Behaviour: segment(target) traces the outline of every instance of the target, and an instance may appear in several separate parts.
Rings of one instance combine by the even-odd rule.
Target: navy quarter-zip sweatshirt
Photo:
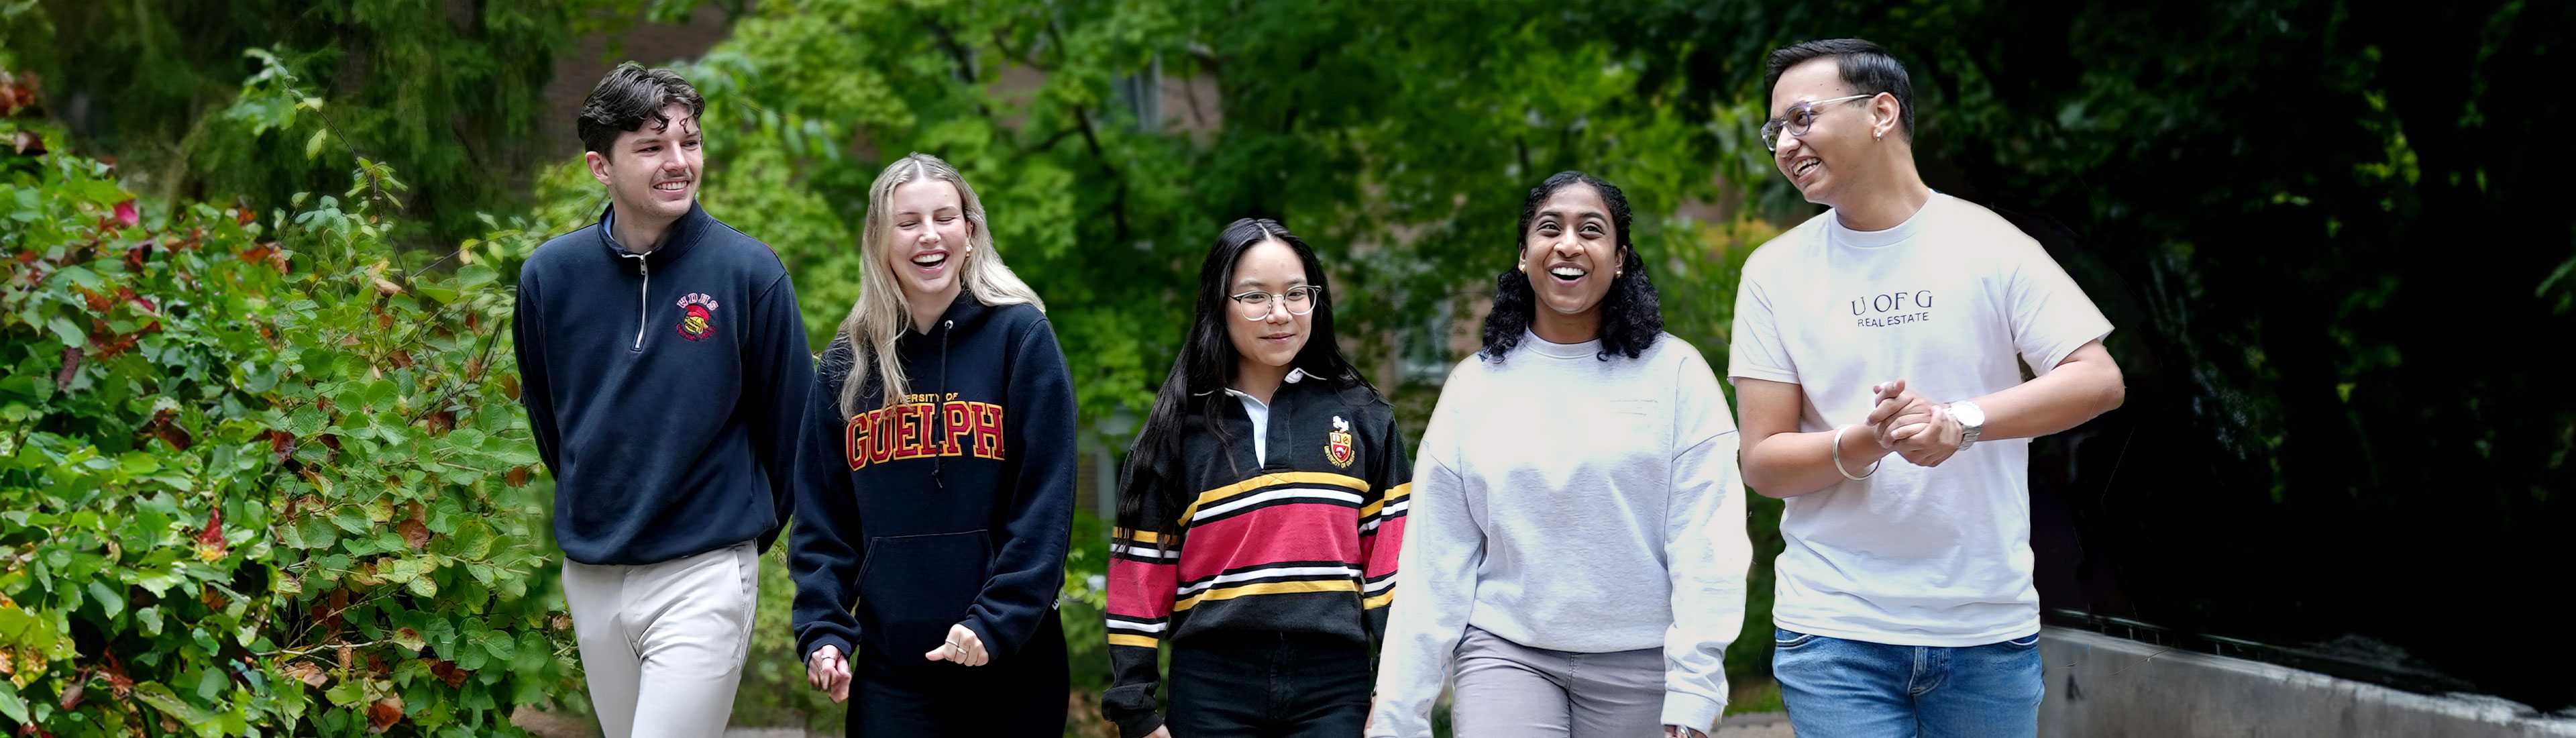
[[[513,330],[525,403],[542,459],[556,480],[553,531],[568,560],[595,565],[653,564],[752,540],[765,551],[794,510],[790,484],[798,423],[814,369],[790,278],[774,251],[693,206],[648,254],[630,254],[615,241],[607,211],[598,222],[542,244],[521,268]]]
[[[919,665],[957,623],[973,630],[997,663],[1013,660],[1055,610],[1063,579],[1074,499],[1076,402],[1066,365],[1049,323],[1034,305],[989,307],[964,290],[927,333],[907,329],[896,349],[913,393],[890,404],[872,379],[855,416],[842,413],[838,397],[855,355],[847,337],[837,338],[825,351],[816,383],[808,395],[797,473],[798,513],[791,541],[790,566],[796,584],[793,617],[800,661],[825,645],[899,665]]]

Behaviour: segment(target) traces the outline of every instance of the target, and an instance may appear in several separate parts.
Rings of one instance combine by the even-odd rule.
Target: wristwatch
[[[1986,417],[1981,408],[1971,402],[1962,400],[1950,403],[1946,406],[1950,414],[1958,421],[1962,428],[1962,435],[1958,450],[1965,450],[1979,440]]]

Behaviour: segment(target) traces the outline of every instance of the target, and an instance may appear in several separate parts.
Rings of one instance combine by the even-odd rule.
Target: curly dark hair
[[[1658,294],[1632,241],[1630,207],[1622,191],[1616,186],[1585,173],[1571,170],[1557,173],[1529,191],[1514,234],[1516,243],[1524,246],[1539,205],[1562,188],[1579,184],[1591,186],[1611,210],[1615,242],[1621,254],[1621,268],[1597,309],[1601,311],[1599,359],[1607,361],[1613,354],[1635,359],[1659,337],[1663,326]],[[1499,364],[1530,329],[1537,306],[1529,275],[1508,266],[1499,275],[1493,307],[1483,323],[1481,357]]]
[[[685,106],[693,119],[703,115],[705,102],[694,87],[673,70],[666,68],[647,68],[630,61],[621,64],[603,77],[585,99],[576,122],[576,129],[586,151],[607,154],[620,133],[640,130],[649,119],[658,129],[673,123],[659,110],[673,104]]]

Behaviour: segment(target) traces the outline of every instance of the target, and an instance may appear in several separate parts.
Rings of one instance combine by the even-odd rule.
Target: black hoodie
[[[774,250],[715,219],[694,203],[648,255],[627,254],[609,233],[608,218],[542,244],[520,269],[513,334],[530,423],[544,463],[555,478],[554,533],[567,558],[586,564],[642,564],[666,561],[755,539],[766,550],[793,511],[788,486],[798,420],[814,368],[791,281]]]
[[[855,356],[847,336],[831,343],[807,401],[797,462],[797,510],[789,563],[797,588],[792,617],[801,661],[825,644],[852,655],[854,643],[865,642],[864,653],[911,664],[945,641],[949,626],[962,623],[974,631],[998,664],[1017,654],[1054,610],[1061,589],[1074,500],[1076,403],[1067,369],[1049,323],[1035,306],[1024,304],[988,307],[964,290],[927,333],[907,330],[896,348],[912,392],[898,404],[885,403],[881,384],[871,380],[853,417],[841,413],[838,396]]]

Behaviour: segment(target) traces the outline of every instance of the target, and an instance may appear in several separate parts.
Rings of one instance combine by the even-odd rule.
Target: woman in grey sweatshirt
[[[1453,715],[1457,735],[1490,738],[1670,735],[1703,738],[1727,702],[1722,653],[1741,628],[1750,551],[1732,415],[1710,366],[1695,348],[1662,331],[1656,293],[1631,243],[1629,206],[1619,188],[1579,172],[1563,172],[1531,190],[1520,217],[1518,263],[1502,273],[1480,352],[1452,371],[1417,454],[1411,520],[1398,564],[1408,575],[1392,606],[1368,737],[1429,737],[1429,712],[1447,677],[1456,675]]]

